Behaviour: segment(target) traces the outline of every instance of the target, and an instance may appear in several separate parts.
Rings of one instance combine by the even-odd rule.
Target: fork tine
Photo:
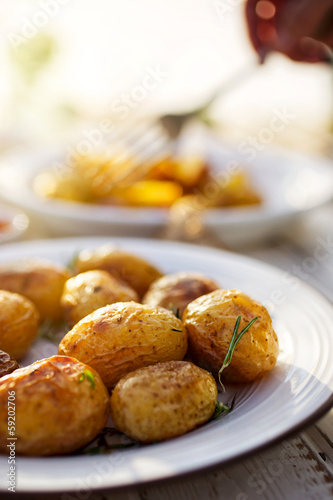
[[[155,121],[143,121],[136,124],[133,123],[133,129],[128,133],[128,126],[118,130],[116,137],[116,141],[112,143],[112,149],[114,152],[118,150],[118,157],[117,159],[118,167],[114,173],[113,178],[112,187],[110,184],[110,189],[119,185],[119,183],[134,182],[143,178],[153,167],[155,162],[162,157],[170,156],[172,149],[172,145],[169,138],[160,124]]]

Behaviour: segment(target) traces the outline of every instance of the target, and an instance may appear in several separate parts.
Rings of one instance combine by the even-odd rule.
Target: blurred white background
[[[242,0],[74,0],[0,0],[0,69],[0,132],[4,138],[18,137],[28,143],[36,144],[68,140],[82,129],[83,124],[95,122],[107,117],[119,118],[119,103],[130,96],[129,106],[132,113],[157,114],[165,112],[187,110],[204,102],[219,84],[227,81],[241,69],[256,64],[256,58],[248,40],[243,12],[244,6]],[[279,55],[271,55],[264,66],[257,69],[251,77],[221,97],[214,110],[214,117],[225,137],[238,141],[266,126],[276,109],[295,115],[291,125],[274,137],[274,142],[298,149],[321,151],[329,146],[333,112],[333,88],[331,68],[321,65],[314,66],[294,63]],[[153,70],[162,75],[155,86],[143,95],[136,87],[141,87]]]

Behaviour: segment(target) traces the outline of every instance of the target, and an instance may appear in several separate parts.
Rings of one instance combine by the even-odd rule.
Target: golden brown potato
[[[19,368],[19,365],[16,360],[12,358],[9,354],[1,350],[0,351],[0,378],[13,372],[14,371]]]
[[[166,440],[183,434],[201,425],[213,416],[217,400],[217,388],[215,380],[211,374],[189,362],[183,361],[171,361],[142,368],[130,373],[118,382],[111,396],[111,411],[115,427],[134,439],[143,442],[152,442]]]
[[[181,321],[175,317],[173,313],[162,308],[139,304],[132,302],[111,304],[96,311],[82,319],[61,341],[59,347],[59,354],[72,356],[91,366],[97,370],[108,389],[112,389],[121,377],[138,368],[150,365],[158,362],[183,359],[187,350],[187,337],[185,329]]]
[[[141,299],[153,281],[162,276],[162,273],[152,265],[139,257],[122,251],[111,245],[107,245],[94,249],[81,251],[76,260],[75,267],[77,272],[80,273],[90,270],[100,269],[108,272],[115,277],[126,283],[136,291]]]
[[[86,178],[76,172],[74,174],[72,169],[68,168],[68,171],[62,171],[60,176],[58,172],[52,171],[43,171],[37,175],[33,182],[33,189],[37,195],[48,198],[59,198],[67,201],[84,202],[90,202],[94,201],[91,190],[91,182]]]
[[[225,180],[218,174],[212,173],[207,177],[206,181],[201,190],[204,197],[204,201],[206,208],[225,207],[239,206],[260,204],[262,201],[261,197],[252,185],[249,177],[245,170],[242,170],[236,173],[226,174]]]
[[[4,290],[0,290],[0,349],[6,352],[14,358],[19,359],[26,353],[36,336],[38,331],[39,323],[39,314],[34,304],[28,299],[18,294],[9,292]]]
[[[112,303],[118,302],[137,301],[139,297],[134,290],[124,283],[118,280],[105,271],[95,270],[79,274],[66,282],[61,299],[61,304],[63,308],[65,318],[69,325],[73,326],[83,318],[95,310]]]
[[[70,453],[89,443],[103,428],[106,424],[110,410],[110,406],[108,393],[97,372],[84,364],[72,358],[59,356],[55,356],[36,362],[29,366],[18,370],[0,379],[0,453],[8,453],[8,407],[9,395],[14,394],[15,418],[16,453],[23,455],[50,455]]]
[[[143,303],[158,306],[158,305],[174,311],[179,310],[179,317],[181,317],[186,306],[198,297],[211,292],[220,287],[213,281],[201,274],[192,272],[180,272],[178,273],[166,275],[155,281],[151,285],[143,298]]]
[[[64,285],[69,276],[68,270],[62,266],[42,259],[32,259],[24,261],[13,262],[0,266],[0,285],[2,289],[20,294],[30,299],[36,306],[39,311],[42,320],[46,319],[55,320],[61,319],[62,313],[60,303],[60,299]]]
[[[189,353],[192,360],[197,364],[217,375],[223,363],[234,329],[237,317],[241,316],[239,332],[254,318],[258,316],[258,319],[243,336],[235,349],[230,366],[223,371],[223,377],[227,380],[234,382],[248,382],[262,375],[272,369],[276,362],[279,350],[278,340],[272,325],[272,321],[265,307],[240,291],[232,290],[218,290],[203,296],[190,303],[185,310],[183,320],[189,336]]]
[[[170,207],[182,194],[182,186],[176,182],[155,180],[142,180],[131,184],[130,186],[120,187],[113,191],[111,195],[107,200],[109,204],[123,205],[141,207]]]

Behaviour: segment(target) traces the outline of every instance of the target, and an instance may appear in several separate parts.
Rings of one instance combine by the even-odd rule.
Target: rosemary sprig
[[[224,392],[225,390],[224,386],[221,380],[221,375],[224,369],[230,365],[233,354],[238,343],[241,339],[244,334],[245,334],[258,318],[256,317],[250,321],[242,331],[238,335],[238,331],[241,319],[241,316],[238,316],[235,325],[233,334],[231,340],[229,344],[228,350],[221,367],[218,373],[218,378],[222,388]]]
[[[86,368],[81,374],[79,378],[79,383],[83,382],[86,379],[86,377],[89,382],[93,390],[95,387],[95,381],[93,373],[88,369]]]

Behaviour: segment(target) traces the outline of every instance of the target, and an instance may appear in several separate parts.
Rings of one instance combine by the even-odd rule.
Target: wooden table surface
[[[35,498],[70,500],[223,500],[321,500],[333,498],[333,409],[320,420],[302,432],[264,451],[242,460],[232,465],[217,467],[213,471],[196,473],[192,476],[153,485],[143,486],[129,490],[114,492],[82,492],[57,495],[31,495],[23,496],[16,493],[17,498],[37,499]],[[283,237],[257,247],[240,249],[243,253],[270,263],[291,272],[294,264],[301,266],[305,259],[313,256],[319,238],[333,241],[333,205],[315,212],[299,223]],[[305,280],[333,301],[333,247],[331,254],[328,250],[326,259],[317,263],[315,271],[307,273]]]

